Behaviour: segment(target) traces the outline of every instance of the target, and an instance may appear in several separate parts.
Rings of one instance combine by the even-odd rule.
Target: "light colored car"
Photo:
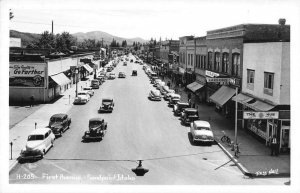
[[[78,92],[77,97],[75,97],[74,104],[85,104],[90,100],[90,96],[88,92],[88,91],[83,90],[83,91]]]
[[[190,132],[192,136],[192,140],[194,144],[195,141],[204,142],[213,143],[214,141],[214,136],[209,122],[200,120],[199,120],[192,122],[190,125]]]
[[[88,93],[90,96],[91,98],[94,94],[94,91],[92,87],[84,87],[83,90],[88,92]]]
[[[149,99],[159,101],[161,101],[161,96],[160,91],[156,90],[151,90],[149,94]]]
[[[161,79],[157,79],[154,81],[154,85],[152,86],[157,87],[160,82],[162,82],[162,80]]]
[[[174,95],[175,93],[176,92],[172,89],[170,89],[167,91],[169,92],[164,95],[164,99],[167,101],[169,101],[173,93]]]
[[[169,87],[170,86],[165,86],[167,85],[160,87],[160,91],[163,96],[168,93]]]
[[[173,107],[173,106],[177,104],[177,102],[179,102],[181,98],[182,97],[178,94],[173,93],[170,95],[169,102],[169,106]]]
[[[162,87],[166,85],[166,84],[163,80],[161,83],[160,81],[157,85],[157,89],[160,91]]]
[[[126,78],[126,74],[123,72],[119,72],[119,73],[118,77],[121,78]]]
[[[21,159],[28,159],[39,158],[43,158],[46,153],[53,145],[55,139],[55,135],[52,132],[50,128],[38,128],[31,132],[32,133],[28,136],[27,141],[25,148],[21,150],[21,154],[20,155]]]
[[[115,73],[109,73],[108,78],[109,79],[115,79],[116,77]]]

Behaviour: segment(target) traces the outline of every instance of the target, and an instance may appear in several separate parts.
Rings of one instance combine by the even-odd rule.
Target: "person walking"
[[[277,156],[278,155],[277,148],[277,142],[276,135],[272,135],[274,136],[270,139],[271,149],[271,156],[274,156],[272,155]]]
[[[33,94],[30,98],[30,107],[33,107],[34,103],[34,99],[35,101]]]

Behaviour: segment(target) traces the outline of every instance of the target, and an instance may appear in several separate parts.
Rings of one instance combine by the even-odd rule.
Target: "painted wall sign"
[[[272,112],[256,112],[248,111],[244,111],[243,116],[244,119],[278,119],[279,115],[279,113],[274,111]]]
[[[222,83],[220,82],[225,83],[229,83],[230,79],[228,78],[207,78],[207,82]]]

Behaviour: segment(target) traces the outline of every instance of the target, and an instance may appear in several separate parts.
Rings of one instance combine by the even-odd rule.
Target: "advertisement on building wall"
[[[32,64],[20,63],[10,63],[9,70],[9,86],[12,87],[45,87],[45,63]]]

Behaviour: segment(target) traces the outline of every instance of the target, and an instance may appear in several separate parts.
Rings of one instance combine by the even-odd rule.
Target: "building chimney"
[[[287,19],[281,18],[280,18],[278,22],[279,22],[279,24],[283,26],[284,24],[285,26],[286,20]]]

